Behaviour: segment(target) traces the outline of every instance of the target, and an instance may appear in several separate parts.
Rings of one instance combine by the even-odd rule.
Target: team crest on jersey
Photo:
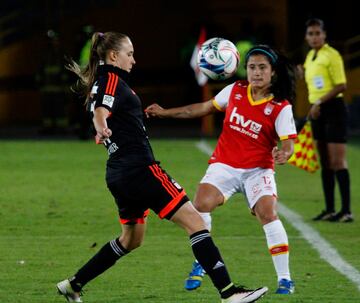
[[[270,115],[272,112],[274,108],[274,105],[270,103],[268,103],[265,108],[264,110],[264,114],[266,115]]]
[[[104,95],[102,103],[103,104],[108,106],[111,107],[113,106],[114,98],[113,96],[108,95]]]

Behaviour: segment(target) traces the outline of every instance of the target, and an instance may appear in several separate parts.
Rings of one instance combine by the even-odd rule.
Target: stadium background
[[[202,26],[206,27],[208,37],[219,35],[235,40],[256,36],[258,42],[270,43],[288,54],[296,62],[300,62],[304,53],[304,22],[308,17],[317,16],[324,19],[328,27],[329,41],[344,54],[349,85],[346,96],[352,118],[350,127],[353,135],[359,134],[359,72],[359,30],[354,1],[342,1],[334,7],[327,1],[310,1],[280,0],[270,1],[186,0],[176,3],[169,1],[20,0],[2,0],[0,4],[0,206],[0,303],[65,302],[55,291],[56,283],[81,266],[105,243],[117,235],[119,226],[113,200],[104,183],[104,167],[107,156],[102,146],[95,146],[92,140],[79,141],[75,126],[65,123],[63,131],[45,135],[40,133],[42,122],[41,92],[44,88],[37,80],[44,59],[50,52],[48,36],[57,37],[62,53],[76,58],[83,43],[84,30],[91,24],[96,31],[117,30],[129,34],[135,45],[137,65],[132,78],[132,86],[146,104],[157,101],[166,106],[179,105],[199,100],[201,93],[188,62]],[[286,298],[287,303],[360,303],[360,235],[360,164],[358,160],[360,140],[354,136],[348,144],[348,159],[351,172],[354,222],[350,224],[311,221],[323,205],[320,171],[312,174],[291,165],[278,166],[276,175],[281,204],[300,216],[301,228],[294,227],[298,221],[281,213],[291,244],[291,272],[297,288],[295,295]],[[218,301],[218,295],[207,277],[203,286],[197,292],[184,292],[183,283],[193,258],[184,232],[168,222],[159,220],[152,213],[143,247],[100,278],[93,281],[85,291],[85,302],[209,303]],[[213,235],[226,260],[234,280],[250,287],[266,285],[271,289],[261,303],[279,303],[279,297],[273,293],[277,286],[273,267],[267,251],[262,228],[249,213],[242,195],[237,195],[213,214]],[[205,172],[209,156],[198,145],[205,142],[210,150],[216,145],[216,137],[201,141],[201,121],[150,120],[147,124],[151,137],[166,136],[165,140],[155,138],[151,141],[157,158],[193,198],[199,180]],[[68,90],[73,79],[65,72],[65,82],[61,84],[66,96],[66,115],[73,115],[79,101]],[[307,109],[304,84],[300,81],[295,111],[299,120]],[[226,83],[212,83],[208,85],[214,92]],[[219,128],[222,117],[220,113],[214,121]],[[327,242],[340,254],[340,260],[332,251]],[[336,207],[340,206],[340,198],[337,190]],[[195,138],[179,139],[182,135]]]
[[[355,135],[360,127],[360,90],[359,86],[360,66],[360,35],[353,6],[355,1],[344,0],[334,8],[328,7],[328,1],[292,1],[288,0],[266,1],[257,0],[245,1],[184,0],[176,2],[162,0],[148,1],[83,0],[73,1],[60,0],[48,1],[2,1],[0,14],[0,137],[41,137],[39,130],[43,119],[43,110],[41,102],[41,85],[37,81],[44,59],[49,54],[49,40],[56,34],[61,60],[66,56],[77,59],[84,43],[85,29],[91,26],[94,31],[105,31],[114,30],[129,34],[134,44],[137,64],[132,76],[131,85],[143,100],[144,106],[155,101],[166,107],[195,102],[201,100],[201,91],[195,80],[194,73],[188,64],[202,25],[206,29],[208,38],[218,36],[227,38],[235,42],[244,39],[252,39],[259,43],[267,43],[284,52],[296,63],[301,63],[307,50],[304,41],[304,22],[310,17],[319,17],[324,19],[328,32],[328,41],[342,53],[345,59],[348,82],[348,88],[345,98],[351,110],[350,128]],[[66,81],[63,86],[64,102],[60,105],[64,120],[62,131],[51,135],[72,136],[76,135],[80,100],[69,91],[69,87],[75,79],[65,70],[64,77]],[[148,126],[151,134],[156,135],[196,136],[201,135],[201,120],[182,122],[166,120],[153,120]],[[302,119],[307,112],[306,89],[303,81],[298,82],[298,96],[294,106],[296,119]],[[234,78],[218,83],[209,82],[210,93],[214,93]],[[221,116],[215,117],[215,129],[221,124]]]

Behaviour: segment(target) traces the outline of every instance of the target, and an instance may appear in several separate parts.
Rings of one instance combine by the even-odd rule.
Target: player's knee
[[[347,168],[347,164],[345,160],[339,159],[335,159],[337,160],[332,161],[331,166],[332,170],[336,171],[339,170]]]
[[[255,212],[258,219],[261,223],[263,225],[267,224],[279,219],[278,215],[277,215],[276,211],[265,211],[267,212],[260,211],[256,211],[256,209],[255,208]]]
[[[223,204],[223,201],[219,201],[219,199],[217,199],[211,196],[203,196],[203,197],[195,199],[194,203],[193,203],[196,209],[200,212],[210,212],[218,206]]]
[[[200,212],[206,212],[206,201],[202,200],[195,200],[193,203],[194,207]]]

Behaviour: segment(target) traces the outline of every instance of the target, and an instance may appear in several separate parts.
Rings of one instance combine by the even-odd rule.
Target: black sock
[[[322,184],[325,197],[326,209],[327,212],[335,212],[334,192],[335,186],[335,173],[333,170],[327,169],[322,169],[321,174],[322,180]]]
[[[203,230],[190,235],[190,241],[194,255],[200,264],[204,269],[211,279],[214,285],[218,290],[222,298],[226,298],[231,296],[235,291],[235,287],[231,281],[223,260],[219,252],[212,239],[208,230]]]
[[[129,252],[122,246],[118,239],[114,239],[103,246],[98,252],[98,253],[91,258],[70,280],[70,283],[74,291],[79,292],[86,283],[98,276],[116,263],[117,260]]]
[[[339,186],[341,197],[342,203],[342,207],[341,212],[344,213],[351,213],[350,206],[350,179],[348,169],[342,169],[335,172],[336,176]]]

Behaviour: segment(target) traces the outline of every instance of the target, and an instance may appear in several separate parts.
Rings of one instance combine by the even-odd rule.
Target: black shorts
[[[165,218],[169,220],[181,206],[189,200],[183,188],[156,163],[149,166],[139,167],[124,167],[115,171],[111,167],[107,166],[107,185],[114,198],[119,210],[120,222],[123,224],[129,224],[144,223],[144,219],[151,208],[161,219]]]
[[[317,140],[329,143],[347,143],[347,125],[348,117],[347,108],[344,102],[343,98],[335,98],[324,103],[320,105],[320,114],[319,118],[315,120],[311,120],[311,122],[314,139]]]

